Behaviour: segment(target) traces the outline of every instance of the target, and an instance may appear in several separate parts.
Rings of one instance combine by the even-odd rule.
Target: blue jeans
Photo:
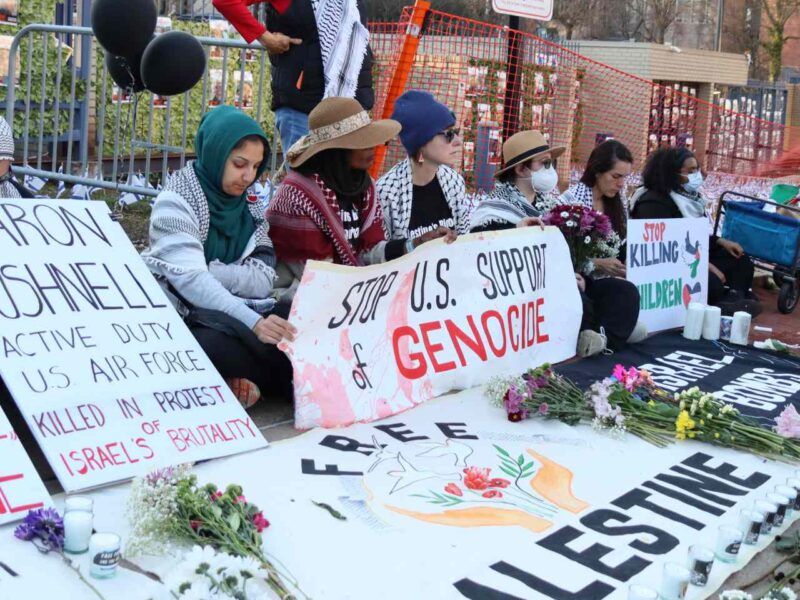
[[[281,141],[281,145],[284,157],[293,144],[300,138],[308,133],[308,115],[294,109],[286,107],[282,107],[275,110],[276,125]]]

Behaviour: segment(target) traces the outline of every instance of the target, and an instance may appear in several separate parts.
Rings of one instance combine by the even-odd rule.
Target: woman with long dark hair
[[[620,257],[614,258],[598,258],[593,260],[590,267],[590,272],[595,270],[600,274],[606,276],[625,277],[624,244],[627,233],[625,203],[623,194],[627,179],[631,173],[633,164],[633,156],[627,147],[619,141],[611,139],[597,145],[590,155],[580,182],[566,191],[560,198],[560,202],[582,204],[608,216],[614,230],[622,241]]]
[[[631,219],[694,218],[706,216],[706,201],[699,189],[703,182],[703,174],[695,155],[689,148],[672,148],[658,149],[649,157],[642,174],[643,184],[631,199]],[[708,300],[709,304],[720,306],[724,314],[729,315],[740,310],[756,315],[762,311],[761,305],[751,288],[754,275],[754,264],[745,256],[742,247],[736,242],[712,235],[709,239],[709,261]]]

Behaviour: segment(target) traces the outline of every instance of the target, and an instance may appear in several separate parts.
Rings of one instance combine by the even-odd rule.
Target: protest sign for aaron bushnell
[[[40,200],[0,200],[0,373],[64,488],[69,491],[126,479],[160,466],[227,455],[267,445],[265,440],[229,390],[133,248],[119,224],[112,221],[104,202],[74,203]]]
[[[449,391],[483,385],[493,376],[518,374],[537,364],[562,361],[574,355],[581,317],[581,303],[566,242],[557,228],[516,230],[463,236],[449,246],[440,241],[425,244],[411,254],[386,264],[356,268],[309,261],[293,304],[291,320],[302,333],[288,349],[294,366],[296,426],[303,429],[316,426],[337,427],[393,415]]]

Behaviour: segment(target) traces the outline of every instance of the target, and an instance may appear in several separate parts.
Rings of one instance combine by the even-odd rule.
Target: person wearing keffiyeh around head
[[[289,360],[276,346],[283,339],[293,340],[296,330],[286,319],[290,307],[276,304],[271,297],[275,276],[275,254],[264,215],[265,207],[249,189],[265,169],[269,146],[266,135],[256,121],[241,111],[229,106],[219,106],[203,117],[195,139],[196,158],[171,176],[167,185],[155,200],[150,221],[150,246],[141,256],[186,321],[194,336],[245,408],[256,402],[262,394],[284,396],[291,394],[291,366]]]
[[[34,194],[14,179],[11,168],[14,157],[15,148],[12,130],[6,120],[0,117],[0,198],[33,198]]]

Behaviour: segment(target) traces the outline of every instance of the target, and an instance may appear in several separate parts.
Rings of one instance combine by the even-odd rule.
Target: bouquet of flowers
[[[560,204],[555,206],[541,218],[546,224],[558,227],[564,236],[570,249],[574,269],[578,272],[586,271],[591,259],[598,258],[616,257],[619,251],[620,239],[613,231],[609,218],[605,215],[583,205],[571,204]]]
[[[128,550],[129,554],[162,553],[171,542],[186,543],[212,548],[234,556],[254,559],[266,576],[267,583],[282,598],[295,598],[282,579],[290,580],[285,573],[280,573],[268,560],[262,548],[262,532],[270,525],[261,510],[254,504],[247,501],[240,486],[231,485],[223,492],[212,483],[201,487],[187,465],[158,470],[134,481],[128,504],[128,514],[132,529]],[[291,580],[292,586],[296,589],[297,583]]]
[[[585,393],[573,383],[553,371],[550,365],[546,364],[517,378],[493,380],[487,388],[487,394],[499,405],[504,406],[509,420],[515,422],[531,417],[554,418],[570,425],[589,422],[595,429],[610,430],[613,435],[619,436],[627,432],[662,448],[677,440],[693,439],[725,447],[743,450],[769,458],[778,459],[800,460],[800,439],[787,437],[759,426],[758,422],[743,416],[733,406],[723,403],[696,387],[672,396],[657,387],[647,371],[617,364],[611,376],[595,383]],[[780,422],[779,428],[791,428]]]

